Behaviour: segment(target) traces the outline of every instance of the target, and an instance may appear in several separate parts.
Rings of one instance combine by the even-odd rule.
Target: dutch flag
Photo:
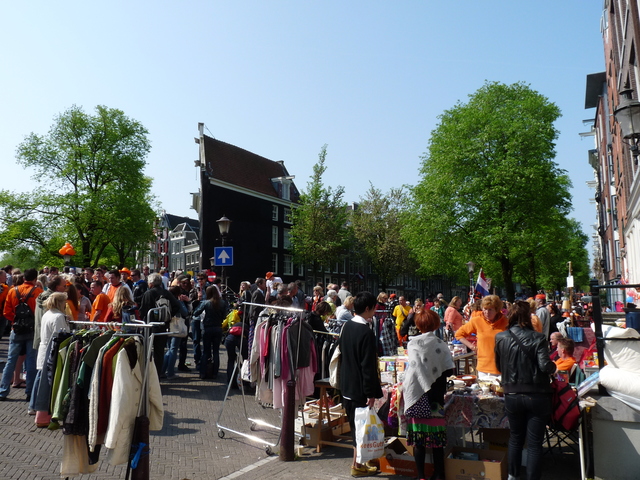
[[[481,296],[486,296],[490,294],[490,286],[491,280],[486,278],[484,274],[483,269],[481,269],[478,277],[477,282],[475,289]]]

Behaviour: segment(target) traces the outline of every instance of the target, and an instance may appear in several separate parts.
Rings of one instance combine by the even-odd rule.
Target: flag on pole
[[[480,296],[485,296],[490,294],[490,278],[489,280],[485,277],[482,267],[477,280],[475,290],[482,295]]]

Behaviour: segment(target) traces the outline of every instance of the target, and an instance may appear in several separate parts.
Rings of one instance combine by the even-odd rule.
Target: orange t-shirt
[[[97,322],[104,322],[105,320],[110,302],[109,297],[105,294],[101,293],[97,295],[92,305],[92,321]],[[98,310],[100,310],[100,314],[98,317]]]
[[[576,362],[574,358],[573,357],[569,357],[565,359],[562,358],[558,358],[554,363],[556,364],[559,371],[566,371],[570,372],[573,366]]]

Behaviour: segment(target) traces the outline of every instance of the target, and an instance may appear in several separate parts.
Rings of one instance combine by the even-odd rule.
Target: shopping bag
[[[185,321],[182,317],[178,316],[172,317],[170,322],[169,331],[171,332],[170,336],[175,337],[182,338],[186,337],[188,333],[188,329],[186,325]]]
[[[356,442],[356,462],[361,464],[371,460],[379,458],[384,455],[384,426],[373,408],[367,407],[363,407],[355,409],[354,421],[356,432],[355,438]]]

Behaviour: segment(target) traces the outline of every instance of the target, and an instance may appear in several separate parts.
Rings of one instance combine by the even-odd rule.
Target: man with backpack
[[[0,401],[5,400],[9,393],[16,363],[22,349],[26,349],[26,358],[25,362],[27,373],[25,395],[29,402],[36,374],[36,362],[37,350],[33,348],[33,344],[35,325],[35,317],[36,299],[43,290],[36,285],[37,269],[27,269],[24,273],[24,284],[11,288],[8,292],[3,311],[5,317],[12,325],[7,359],[0,382]]]
[[[153,329],[154,333],[163,332],[167,331],[172,317],[178,315],[180,311],[180,303],[163,285],[162,275],[154,273],[148,277],[149,288],[143,295],[140,306],[140,314],[142,320],[156,322],[165,322],[165,327],[158,326]],[[164,352],[167,341],[167,336],[154,336],[153,347],[153,357],[158,372],[162,372],[162,367],[164,360]],[[149,318],[148,314],[153,309],[157,309]]]

